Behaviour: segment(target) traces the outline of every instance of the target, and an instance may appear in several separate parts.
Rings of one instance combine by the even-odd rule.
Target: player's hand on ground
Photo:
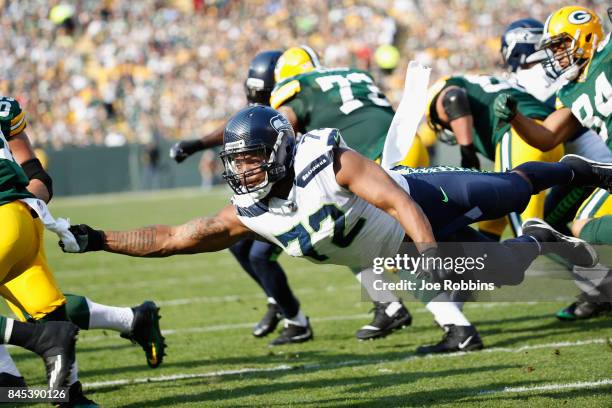
[[[92,229],[91,227],[85,224],[71,225],[69,230],[74,236],[79,247],[78,253],[93,251],[98,251],[103,249],[104,236],[102,231]],[[63,242],[59,240],[58,244],[63,252],[73,252],[66,249]]]
[[[502,93],[495,98],[493,109],[495,115],[501,120],[506,122],[510,122],[516,116],[517,112],[517,104],[516,99],[512,96],[506,93]]]

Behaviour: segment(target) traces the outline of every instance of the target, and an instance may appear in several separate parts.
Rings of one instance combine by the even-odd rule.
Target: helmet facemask
[[[252,146],[248,148],[227,148],[219,154],[223,162],[225,170],[222,175],[236,194],[249,194],[254,199],[259,200],[264,198],[270,193],[272,186],[286,175],[287,171],[285,165],[276,161],[277,151],[284,136],[283,131],[279,132],[277,142],[273,148],[264,145]]]
[[[576,78],[588,60],[582,57],[586,51],[579,47],[577,39],[566,33],[562,33],[551,37],[545,36],[542,41],[541,47],[546,54],[546,58],[542,63],[545,70],[548,75],[554,78],[558,78],[562,77],[568,80],[572,80]],[[580,37],[580,29],[576,34]],[[594,39],[595,44],[598,39]]]

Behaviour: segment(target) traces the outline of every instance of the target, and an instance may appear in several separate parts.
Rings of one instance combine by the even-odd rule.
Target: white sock
[[[0,333],[1,336],[2,334],[4,344],[9,344],[10,339],[12,334],[12,331],[14,323],[14,319],[6,317],[6,322],[5,329],[4,333]]]
[[[359,281],[362,287],[367,293],[371,300],[385,303],[392,302],[398,302],[399,300],[397,296],[393,292],[386,290],[376,290],[374,287],[374,281],[381,279],[380,275],[374,274],[371,267],[363,270],[355,275],[356,279]]]
[[[76,382],[78,381],[78,368],[76,358],[75,359],[75,360],[72,366],[71,365],[71,370],[68,379],[68,386],[70,386]]]
[[[0,373],[6,373],[18,377],[22,377],[7,349],[3,343],[0,347]]]
[[[127,307],[117,307],[98,304],[87,298],[86,299],[89,309],[90,316],[89,321],[89,329],[108,329],[120,332],[122,333],[130,331],[134,318],[134,314],[131,308]]]
[[[309,324],[306,317],[301,310],[295,315],[295,316],[289,319],[290,318],[285,318],[285,322],[284,323],[286,328],[289,324],[290,324],[298,326],[305,327]]]
[[[272,297],[268,297],[267,300],[268,304],[272,304],[277,305],[277,304],[276,300]]]
[[[391,302],[387,307],[384,312],[388,315],[386,316],[392,317],[402,306],[403,305],[399,302]]]
[[[439,325],[443,327],[446,325],[452,324],[458,326],[470,326],[471,324],[454,302],[450,301],[447,293],[441,293],[426,304],[426,308],[433,314],[436,321]]]

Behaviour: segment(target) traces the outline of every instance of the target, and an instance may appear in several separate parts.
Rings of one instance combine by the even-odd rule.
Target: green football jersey
[[[10,139],[13,136],[21,132],[26,126],[25,114],[22,110],[17,100],[9,97],[0,96],[0,129],[6,139]]]
[[[494,161],[496,145],[500,142],[504,134],[510,130],[509,123],[499,121],[494,113],[493,106],[495,98],[502,93],[507,93],[511,95],[517,100],[518,110],[525,116],[536,119],[544,119],[554,110],[529,94],[523,89],[497,77],[484,75],[463,75],[446,78],[444,87],[458,86],[466,90],[474,123],[473,134],[473,142],[476,149],[487,158]]]
[[[16,200],[24,198],[30,198],[34,196],[26,189],[30,181],[21,167],[14,161],[6,140],[2,134],[0,134],[0,206]]]
[[[21,167],[14,160],[8,146],[7,139],[21,132],[25,127],[25,116],[18,102],[12,98],[0,97],[0,127],[1,131],[0,136],[0,206],[22,198],[30,198],[34,196],[25,189],[29,185],[29,180]]]
[[[584,127],[589,128],[598,133],[611,150],[612,148],[612,140],[609,136],[612,132],[612,87],[611,83],[612,77],[612,49],[610,43],[610,33],[599,45],[591,60],[579,78],[563,85],[558,92],[557,108],[569,107],[572,113]]]
[[[289,78],[278,84],[273,90],[270,101],[273,108],[285,105],[292,108],[298,119],[299,130],[303,133],[319,128],[338,128],[348,146],[370,159],[376,159],[381,155],[394,112],[388,100],[375,84],[371,75],[365,71],[349,68],[334,68],[330,69],[320,69]]]

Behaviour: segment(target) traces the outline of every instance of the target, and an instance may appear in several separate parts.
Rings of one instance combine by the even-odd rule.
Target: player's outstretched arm
[[[140,228],[128,231],[109,231],[95,230],[84,224],[75,225],[70,228],[80,247],[80,252],[99,251],[99,250],[138,257],[165,257],[178,254],[189,254],[222,250],[239,240],[254,235],[237,218],[234,206],[228,205],[215,216],[198,218],[178,226],[157,225]],[[60,246],[64,249],[61,241]]]
[[[408,235],[415,243],[420,252],[425,252],[428,248],[437,247],[430,222],[420,207],[381,167],[357,153],[349,149],[337,148],[334,152],[334,168],[338,184],[348,189],[355,194],[398,220]]]
[[[517,110],[516,101],[509,94],[501,94],[495,99],[494,106],[495,115],[502,120],[509,122],[523,140],[532,146],[542,151],[549,151],[567,140],[577,132],[581,126],[580,122],[576,119],[569,108],[562,108],[550,114],[541,124],[534,120],[523,115]]]
[[[174,144],[171,148],[169,153],[170,157],[178,163],[180,163],[193,154],[199,151],[222,145],[223,143],[223,135],[225,127],[225,123],[224,123],[211,132],[198,139],[181,141]]]

